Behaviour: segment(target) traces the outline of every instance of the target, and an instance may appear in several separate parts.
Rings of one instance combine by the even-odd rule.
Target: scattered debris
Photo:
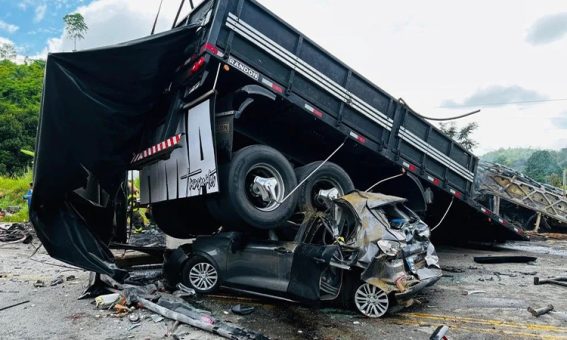
[[[534,277],[534,285],[549,284],[553,284],[567,287],[567,277],[555,277],[547,279],[542,279],[538,277]]]
[[[554,306],[550,304],[548,306],[540,308],[532,308],[531,306],[527,308],[527,309],[533,316],[538,317],[547,313],[554,310]]]
[[[120,299],[120,294],[118,293],[115,293],[111,294],[101,295],[95,298],[95,306],[100,309],[108,309],[112,308],[115,304],[117,304]]]
[[[255,311],[255,307],[249,306],[244,306],[240,304],[237,304],[231,308],[231,310],[234,314],[241,315],[247,315],[251,314]]]
[[[64,277],[61,275],[57,277],[50,282],[50,286],[55,286],[63,283],[64,281]]]
[[[465,271],[465,269],[463,268],[454,267],[450,266],[443,266],[442,269],[443,272],[458,273],[464,273]]]
[[[40,280],[37,280],[33,285],[35,288],[44,287],[46,286],[44,281]]]
[[[130,322],[135,323],[139,323],[141,319],[140,320],[140,315],[137,313],[132,313],[134,314],[130,314],[129,319]]]
[[[12,244],[21,242],[25,244],[31,243],[33,239],[32,235],[33,231],[31,224],[27,223],[15,223],[11,224],[2,224],[0,231],[0,241],[4,244]]]
[[[536,261],[538,257],[524,256],[483,256],[479,257],[474,257],[474,261],[478,263],[487,264],[511,263],[526,263]]]
[[[209,316],[199,319],[195,319],[181,313],[174,311],[142,298],[138,298],[138,302],[140,307],[150,310],[170,319],[178,321],[229,339],[248,339],[252,338],[258,340],[263,339],[267,339],[265,336],[216,320]]]
[[[466,296],[470,295],[486,293],[486,291],[482,290],[473,290],[469,291],[465,291],[464,290],[463,295],[468,295]]]
[[[447,340],[447,339],[446,335],[449,329],[449,327],[445,325],[440,325],[442,326],[438,326],[437,328],[430,337],[429,339],[432,340]]]
[[[17,303],[2,307],[0,307],[0,311],[1,311],[14,307],[30,302],[29,300],[27,300]]]
[[[150,318],[155,322],[153,323],[157,323],[163,321],[164,319],[163,317],[156,314],[152,314],[151,316],[150,314]]]
[[[136,323],[132,325],[128,328],[128,331],[130,331],[142,325],[140,324],[142,323]]]
[[[360,325],[360,321],[353,321],[353,324],[356,325]]]

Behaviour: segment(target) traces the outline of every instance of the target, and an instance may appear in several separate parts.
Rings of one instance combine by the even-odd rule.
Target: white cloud
[[[8,44],[12,45],[14,44],[10,39],[6,38],[0,36],[0,44]]]
[[[38,6],[35,9],[34,22],[38,23],[42,21],[46,13],[47,7],[46,3]]]
[[[8,23],[0,19],[0,30],[6,31],[7,32],[11,34],[11,33],[15,33],[19,28],[18,26],[11,24]]]

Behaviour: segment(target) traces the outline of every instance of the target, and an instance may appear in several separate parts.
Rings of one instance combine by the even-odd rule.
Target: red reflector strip
[[[304,105],[304,106],[306,110],[307,110],[317,117],[321,118],[323,117],[323,113],[315,108],[307,104]]]
[[[351,131],[349,135],[360,143],[363,144],[366,142],[366,138],[363,136],[358,134],[353,131]]]
[[[456,197],[460,199],[461,197],[462,199],[462,193],[453,189],[450,189],[451,194],[452,194]]]
[[[201,49],[201,53],[208,51],[217,56],[220,57],[224,56],[224,55],[215,45],[208,42],[204,44]]]
[[[190,70],[190,74],[192,75],[198,72],[205,64],[205,62],[206,62],[204,57],[201,57],[193,64]]]
[[[284,92],[283,88],[279,85],[265,78],[262,78],[262,83],[266,85],[272,89],[273,90],[281,94],[282,93]]]
[[[405,162],[403,162],[402,165],[409,170],[409,171],[414,172],[418,169],[417,168],[415,165]]]
[[[489,210],[482,207],[481,206],[481,211],[485,214],[487,215],[491,215],[492,212]]]
[[[284,91],[282,87],[275,83],[273,83],[271,87],[272,87],[273,90],[279,93],[283,93]]]
[[[148,148],[139,153],[135,155],[131,161],[131,163],[135,163],[158,153],[167,149],[171,148],[179,143],[181,139],[182,135],[178,133],[178,135],[171,137],[166,140]]]
[[[427,176],[428,180],[433,183],[433,184],[437,186],[440,185],[441,181],[437,178],[435,178],[431,176]]]

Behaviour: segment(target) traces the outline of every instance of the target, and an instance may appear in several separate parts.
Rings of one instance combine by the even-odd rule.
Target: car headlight
[[[401,251],[401,246],[399,242],[386,240],[378,240],[377,244],[381,251],[388,256],[392,257],[396,257]]]

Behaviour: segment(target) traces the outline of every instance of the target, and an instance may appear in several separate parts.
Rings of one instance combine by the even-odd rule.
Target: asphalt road
[[[437,326],[443,324],[449,326],[448,339],[530,339],[534,338],[567,339],[567,287],[533,284],[533,277],[567,276],[567,241],[538,241],[527,243],[509,243],[498,249],[468,249],[449,247],[439,247],[438,251],[445,275],[438,283],[420,295],[421,303],[376,320],[367,319],[353,312],[340,310],[329,307],[313,308],[298,305],[227,294],[196,298],[198,304],[212,311],[214,316],[262,333],[274,339],[375,339],[384,338],[427,339]],[[156,323],[149,318],[151,312],[139,311],[143,319],[138,327],[131,329],[132,323],[127,318],[114,318],[109,311],[97,310],[90,300],[77,300],[88,280],[88,273],[76,269],[54,266],[63,264],[52,259],[41,250],[30,260],[34,245],[0,245],[0,307],[23,301],[29,302],[0,312],[0,339],[155,339],[164,337],[173,322],[165,320]],[[472,257],[482,255],[526,255],[539,257],[533,264],[476,264]],[[182,325],[174,333],[182,339],[217,339],[213,335]],[[238,303],[254,306],[257,310],[249,316],[238,316],[229,312],[231,306]],[[556,310],[536,319],[527,310],[527,306],[542,307],[551,303]],[[65,280],[71,275],[76,278],[51,287],[49,282],[61,274]],[[33,282],[43,280],[47,286],[35,288]]]

